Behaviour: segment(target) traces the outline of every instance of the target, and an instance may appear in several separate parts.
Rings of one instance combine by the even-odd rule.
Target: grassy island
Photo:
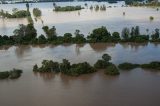
[[[55,6],[54,12],[55,10],[56,12],[63,11],[61,12],[65,11],[63,12],[68,11],[75,11],[79,10],[84,9],[83,7],[79,6],[67,6],[63,7],[59,6]]]

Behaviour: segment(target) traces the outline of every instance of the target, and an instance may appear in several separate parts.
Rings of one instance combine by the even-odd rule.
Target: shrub
[[[9,72],[7,71],[3,72],[0,72],[0,79],[5,79],[9,77]]]
[[[151,69],[160,70],[160,62],[156,61],[152,62],[148,63],[150,64],[143,64],[142,63],[141,68],[147,69]]]
[[[107,67],[105,70],[105,74],[110,75],[119,75],[120,73],[116,66],[113,64],[111,64],[108,66]]]
[[[8,71],[0,72],[0,79],[8,79],[6,78],[14,79],[19,78],[21,76],[22,70],[18,69],[14,69],[10,71]]]
[[[55,7],[54,11],[58,11],[56,12],[61,11],[75,11],[83,9],[81,6],[67,6],[63,7],[59,6],[55,6]]]
[[[108,64],[103,60],[99,60],[94,64],[94,68],[99,69],[104,69]]]
[[[34,8],[33,11],[33,15],[36,17],[40,17],[42,14],[40,9],[38,8]]]
[[[119,63],[118,68],[119,68],[123,70],[129,70],[139,67],[139,65],[138,64],[126,63],[128,62],[120,64]]]

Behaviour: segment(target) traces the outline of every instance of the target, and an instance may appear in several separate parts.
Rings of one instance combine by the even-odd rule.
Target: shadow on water
[[[125,49],[131,48],[132,50],[137,51],[140,49],[145,47],[148,46],[149,43],[120,43],[121,46]]]
[[[94,73],[86,74],[78,76],[69,76],[62,73],[39,73],[33,72],[35,77],[39,78],[43,80],[45,82],[51,81],[58,80],[66,86],[67,84],[68,86],[74,81],[79,81],[77,82],[87,83],[94,79],[94,80],[97,79],[95,80],[103,79],[111,81],[118,80],[119,78],[119,76],[112,76],[106,75],[104,74],[104,70],[98,70],[98,71]]]
[[[80,55],[81,53],[80,48],[82,48],[86,45],[84,44],[76,44],[76,48],[75,46],[76,49],[75,50],[77,55]]]
[[[92,49],[96,52],[102,52],[111,47],[115,47],[117,45],[114,43],[91,43],[89,44]]]

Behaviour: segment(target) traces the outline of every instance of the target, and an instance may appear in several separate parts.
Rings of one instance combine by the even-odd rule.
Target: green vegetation
[[[75,11],[79,10],[84,9],[83,7],[79,6],[67,6],[63,7],[59,6],[55,6],[55,7],[54,11],[58,12],[59,11]]]
[[[99,9],[99,5],[96,5],[95,7],[95,11],[98,11]]]
[[[111,60],[111,56],[110,56],[107,54],[103,54],[102,57],[102,59],[97,61],[94,65],[94,68],[99,69],[105,69],[104,73],[108,75],[119,75],[120,73],[118,69],[117,68],[113,63],[109,62]]]
[[[27,2],[26,5],[27,10],[18,10],[17,8],[13,8],[12,10],[12,14],[7,12],[8,11],[1,10],[0,12],[0,16],[4,18],[27,18],[28,22],[28,23],[33,24],[33,20],[31,16],[31,14],[29,10],[29,5]],[[35,12],[33,13],[35,16],[39,15],[39,13],[37,9],[33,11]]]
[[[154,32],[151,36],[152,40],[150,41],[157,42],[155,41],[159,42],[160,40],[159,36],[160,37],[159,29],[155,29],[155,34]]]
[[[20,77],[22,72],[22,70],[18,69],[14,69],[10,71],[8,71],[0,72],[0,79],[9,79],[7,78],[12,79],[16,79]]]
[[[38,66],[36,63],[33,67],[33,72],[42,72],[40,73],[48,72],[52,72],[56,73],[60,72],[67,75],[74,76],[78,76],[82,74],[86,74],[96,72],[96,69],[105,69],[105,74],[110,75],[116,75],[120,74],[116,66],[108,61],[112,60],[111,59],[111,57],[107,54],[103,54],[102,59],[103,60],[98,60],[94,65],[94,67],[93,67],[88,63],[86,62],[74,64],[71,64],[68,60],[64,59],[63,58],[62,63],[55,62],[51,60],[43,60],[42,63],[41,67],[38,67]]]
[[[29,24],[33,24],[34,23],[32,18],[33,17],[29,16],[27,18]]]
[[[149,1],[145,3],[145,2],[142,1],[144,0],[125,0],[125,2],[127,5],[134,6],[141,6],[154,7],[159,7],[160,6],[160,2],[153,0],[147,0]]]
[[[130,70],[136,68],[150,69],[157,70],[159,71],[160,69],[160,62],[158,61],[155,61],[151,62],[147,64],[139,64],[125,63],[119,64],[118,67],[123,70]]]
[[[115,75],[119,75],[120,73],[116,66],[113,64],[109,64],[111,65],[107,66],[106,70],[105,68],[105,73],[106,75],[110,75],[114,76]]]
[[[99,28],[94,29],[87,37],[83,37],[85,36],[79,31],[81,30],[75,30],[74,36],[70,33],[65,33],[64,36],[58,36],[56,30],[55,26],[54,26],[50,28],[47,26],[43,26],[42,28],[45,33],[45,35],[41,35],[37,37],[37,32],[35,28],[34,27],[33,23],[31,23],[27,25],[20,24],[22,25],[19,25],[19,28],[15,29],[13,33],[14,33],[13,36],[6,36],[8,35],[1,36],[0,34],[0,45],[7,45],[26,44],[54,44],[73,43],[77,43],[75,44],[84,43],[101,43],[99,42],[108,43],[115,43],[128,42],[141,43],[156,42],[160,42],[159,29],[155,29],[155,31],[151,34],[153,35],[142,35],[141,36],[140,31],[138,26],[130,28],[132,29],[130,30],[129,28],[125,28],[122,30],[121,37],[120,34],[117,32],[113,32],[112,34],[108,31],[106,27],[103,26]]]
[[[7,71],[3,72],[0,72],[0,79],[5,79],[9,77],[9,72]]]
[[[36,17],[40,17],[42,14],[41,10],[38,8],[34,8],[33,11],[33,15]]]
[[[123,70],[129,70],[139,67],[139,64],[135,64],[124,62],[126,63],[119,64],[118,67],[119,68]]]
[[[29,14],[26,10],[17,10],[12,12],[14,13],[11,14],[6,11],[2,10],[0,12],[0,16],[4,17],[5,18],[27,18],[25,17],[30,16],[30,12]]]
[[[149,17],[150,21],[153,21],[155,19],[153,18],[155,17],[151,16]]]
[[[102,57],[102,59],[97,61],[94,65],[94,68],[99,69],[103,69],[107,67],[110,63],[109,60],[110,62],[111,58],[108,54],[103,54]]]
[[[103,11],[107,10],[106,9],[106,7],[107,6],[104,5],[100,6],[100,10]]]
[[[36,37],[37,36],[37,32],[33,25],[33,24],[24,25],[22,24],[18,26],[20,27],[19,28],[15,30],[14,31],[14,35],[12,40],[17,44],[28,44],[33,41]]]
[[[93,6],[91,4],[90,9],[91,10],[93,10]]]
[[[60,72],[64,74],[72,76],[78,76],[82,74],[86,74],[95,72],[96,70],[86,62],[76,64],[72,64],[72,66],[69,61],[65,59],[63,59],[62,63],[54,62],[51,60],[44,60],[42,61],[42,65],[39,69],[37,65],[34,65],[33,70],[35,72],[57,72],[55,73]]]
[[[142,63],[141,68],[148,69],[160,70],[160,62],[158,61],[155,61],[151,62],[147,64],[143,64]]]
[[[88,36],[87,35],[87,39],[92,43],[101,42],[111,42],[111,35],[106,28],[106,27],[103,26],[99,28],[93,30],[91,34]]]

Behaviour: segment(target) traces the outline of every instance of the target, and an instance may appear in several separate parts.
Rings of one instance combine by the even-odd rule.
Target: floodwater
[[[99,59],[101,58],[102,54],[107,53],[112,56],[112,62],[117,65],[124,62],[141,63],[147,63],[151,61],[158,61],[160,58],[160,44],[147,43],[145,44],[136,44],[130,43],[118,44],[99,43],[95,44],[77,44],[67,45],[69,44],[54,46],[55,45],[27,46],[17,46],[7,47],[5,46],[0,48],[0,65],[1,71],[10,69],[15,68],[19,68],[24,70],[23,74],[19,79],[13,80],[0,80],[0,102],[1,106],[52,106],[74,106],[72,105],[81,106],[145,106],[159,106],[160,104],[159,97],[160,99],[160,72],[152,72],[148,70],[143,70],[139,68],[129,71],[121,71],[121,75],[112,77],[106,75],[102,72],[105,70],[100,70],[97,72],[92,74],[84,75],[77,77],[71,77],[60,74],[36,74],[32,72],[32,66],[37,62],[39,66],[43,59],[51,59],[60,62],[64,58],[68,59],[71,63],[75,63],[87,61],[92,65]]]
[[[105,52],[112,56],[112,62],[117,65],[124,62],[141,63],[147,63],[153,61],[160,61],[160,44],[146,43],[142,44],[126,43],[121,44],[107,43],[98,43],[96,44],[67,44],[55,46],[56,45],[34,45],[10,46],[12,47],[4,46],[0,46],[0,71],[9,70],[15,68],[23,69],[24,72],[20,78],[15,80],[0,80],[0,106],[75,106],[146,106],[160,106],[160,72],[152,72],[149,70],[143,70],[139,68],[129,71],[121,71],[121,75],[114,77],[108,76],[103,73],[104,70],[100,70],[94,74],[82,75],[78,77],[72,77],[60,74],[37,74],[32,72],[32,68],[34,64],[40,65],[43,59],[51,59],[55,61],[61,62],[64,58],[68,59],[72,63],[77,63],[86,61],[93,65]],[[36,21],[34,19],[34,23],[39,35],[44,33],[41,29],[43,25],[56,26],[58,35],[62,35],[67,32],[74,33],[75,29],[80,29],[85,36],[95,28],[102,26],[106,26],[110,32],[116,31],[120,32],[125,27],[140,26],[141,33],[146,33],[146,29],[149,29],[149,34],[156,28],[160,28],[160,11],[156,11],[156,8],[128,7],[121,7],[125,2],[120,2],[116,4],[111,4],[104,2],[60,2],[55,3],[60,6],[71,5],[82,5],[84,8],[84,4],[87,3],[88,7],[80,11],[68,12],[53,12],[53,3],[34,3],[30,6],[30,10],[36,7],[40,8],[42,11],[42,17]],[[9,36],[13,34],[13,30],[17,28],[19,24],[27,24],[27,20],[25,18],[21,19],[4,19],[0,18],[0,34]],[[25,9],[25,4],[0,4],[0,8],[11,12],[13,8]],[[89,9],[90,5],[96,5],[96,4],[100,5],[113,6],[105,11],[92,11]],[[152,22],[148,19],[151,15],[155,18]],[[123,16],[123,12],[125,12],[126,16]]]
[[[51,27],[54,26],[56,27],[58,35],[63,36],[63,34],[67,32],[74,33],[75,29],[79,29],[86,37],[88,33],[89,33],[95,28],[103,26],[106,26],[108,30],[112,32],[116,31],[121,32],[124,27],[128,27],[130,28],[134,26],[140,26],[141,33],[146,34],[146,29],[149,29],[149,33],[152,33],[156,28],[160,28],[160,11],[157,11],[156,8],[135,7],[122,7],[123,4],[124,6],[124,2],[121,2],[110,4],[106,2],[58,2],[55,4],[59,6],[76,5],[80,5],[86,8],[84,9],[79,11],[67,12],[54,12],[53,9],[53,3],[49,2],[51,3],[36,3],[30,4],[30,11],[32,12],[33,7],[34,8],[40,8],[42,11],[42,16],[36,22],[33,15],[31,16],[34,20],[34,24],[36,29],[37,29],[38,35],[43,34],[42,27],[43,25],[47,25]],[[1,17],[0,22],[0,34],[9,36],[13,34],[14,29],[18,28],[19,23],[20,24],[28,24],[27,19],[23,18],[24,19],[2,19]],[[23,9],[27,9],[25,4],[0,4],[0,9],[6,10],[11,12],[13,8]],[[101,6],[106,4],[106,8],[107,7],[111,6],[113,8],[107,8],[107,10],[105,11],[99,11],[91,10],[88,8],[92,5],[94,6],[97,5]],[[154,17],[154,20],[151,22],[149,19],[150,15]],[[123,16],[123,12],[127,13],[125,14],[127,15]],[[85,3],[89,4],[87,5],[89,6],[84,6]]]

